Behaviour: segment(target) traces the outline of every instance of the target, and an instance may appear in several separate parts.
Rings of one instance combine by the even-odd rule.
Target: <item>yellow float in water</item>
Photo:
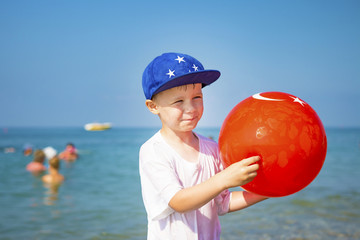
[[[111,129],[111,124],[109,123],[89,123],[84,126],[85,130],[90,131],[101,131]]]

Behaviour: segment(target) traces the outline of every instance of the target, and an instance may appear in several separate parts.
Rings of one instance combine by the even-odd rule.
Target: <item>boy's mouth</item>
[[[197,120],[197,117],[194,117],[190,118],[186,118],[182,120],[184,121],[188,121],[189,122]]]

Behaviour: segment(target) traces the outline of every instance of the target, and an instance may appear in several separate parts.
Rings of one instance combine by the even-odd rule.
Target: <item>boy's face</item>
[[[153,103],[153,108],[149,107],[148,102],[147,103],[148,108],[155,114],[159,115],[160,118],[164,127],[172,129],[174,131],[182,131],[180,132],[192,131],[196,126],[198,122],[201,118],[203,113],[203,105],[202,84],[198,83],[199,84],[191,84],[172,88],[159,93],[151,100],[147,100]]]

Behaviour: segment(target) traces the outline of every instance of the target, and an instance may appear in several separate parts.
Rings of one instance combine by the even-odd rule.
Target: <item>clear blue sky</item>
[[[91,1],[61,0],[47,1],[9,0],[0,2],[0,127],[29,126],[82,126],[91,121],[111,122],[116,126],[159,126],[159,120],[146,109],[141,84],[142,71],[152,59],[164,52],[181,52],[194,56],[207,68],[221,70],[222,77],[211,86],[204,88],[205,100],[205,113],[198,126],[220,126],[228,113],[238,102],[255,93],[267,91],[278,91],[287,92],[302,98],[314,108],[326,126],[336,126],[341,127],[360,126],[360,1],[315,1],[311,0],[297,1],[155,1]]]

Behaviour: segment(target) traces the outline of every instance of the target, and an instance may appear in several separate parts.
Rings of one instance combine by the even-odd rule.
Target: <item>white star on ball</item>
[[[185,62],[184,57],[177,56],[177,58],[175,60],[179,62],[179,63],[184,62]]]
[[[303,107],[305,103],[306,102],[301,101],[300,99],[296,97],[297,98],[289,96],[293,99],[294,99],[293,103],[294,102],[300,103]]]
[[[170,76],[168,77],[171,78],[171,77],[176,75],[174,74],[175,70],[171,71],[169,68],[169,72],[165,74]]]

